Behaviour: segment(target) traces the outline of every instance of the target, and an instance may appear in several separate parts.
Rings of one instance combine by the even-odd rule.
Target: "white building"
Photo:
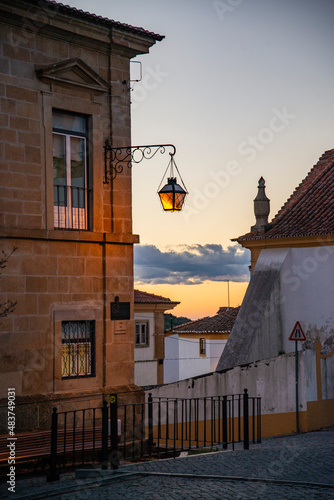
[[[164,383],[164,325],[164,314],[166,310],[172,309],[180,303],[178,302],[173,302],[168,298],[137,290],[134,290],[134,309],[135,331],[135,384],[139,386],[147,386],[160,384]]]
[[[235,308],[220,308],[219,313],[212,317],[207,317],[174,328],[165,334],[165,351],[164,374],[164,383],[169,383],[215,371],[219,359],[222,353],[240,307]]]
[[[295,353],[295,343],[303,355],[304,371],[305,404],[300,409],[304,414],[304,429],[318,428],[322,425],[329,425],[329,415],[334,415],[334,207],[334,150],[329,150],[323,155],[271,222],[268,225],[269,201],[264,192],[264,180],[260,178],[258,195],[254,201],[256,221],[250,232],[238,238],[238,242],[251,250],[252,276],[238,317],[217,367],[217,371],[225,371],[237,366],[243,366],[262,360],[276,357],[280,354]],[[306,340],[295,342],[289,339],[298,321]],[[282,386],[282,396],[289,397],[295,393],[295,384],[293,378],[287,386]]]

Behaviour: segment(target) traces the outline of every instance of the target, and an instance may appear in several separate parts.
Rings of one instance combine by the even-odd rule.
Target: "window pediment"
[[[61,84],[73,85],[100,92],[107,92],[109,88],[109,83],[99,76],[96,72],[80,59],[76,58],[77,59],[71,59],[44,67],[36,69],[36,73],[39,78],[44,81],[54,81]]]

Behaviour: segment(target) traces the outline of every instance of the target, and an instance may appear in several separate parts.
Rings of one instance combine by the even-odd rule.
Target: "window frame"
[[[204,338],[200,338],[199,341],[199,356],[204,357],[206,357],[206,339]]]
[[[135,323],[135,346],[136,348],[140,348],[149,347],[149,321],[140,321],[136,320]],[[139,332],[140,337],[142,337],[143,333],[145,333],[146,337],[146,341],[144,342],[141,341],[141,338],[139,344],[138,342],[137,344],[137,326],[145,326],[146,330],[145,332]]]
[[[56,185],[53,178],[53,212],[53,225],[55,230],[90,230],[91,222],[90,214],[92,205],[90,184],[91,184],[89,140],[89,127],[90,115],[52,108],[52,122],[55,114],[73,117],[84,118],[84,132],[80,132],[58,127],[52,125],[52,145],[55,135],[65,137],[65,185]],[[84,139],[85,143],[84,148],[84,187],[72,186],[71,169],[71,138],[75,138]],[[74,190],[71,188],[77,189],[77,198],[81,200],[80,190],[83,190],[84,196],[84,208],[74,207],[72,201]],[[55,190],[58,186],[57,194],[59,199],[59,187],[63,190],[64,194],[63,196],[65,201],[63,205],[56,203],[56,197]],[[84,215],[83,224],[80,224],[80,209]],[[77,222],[73,222],[73,213],[77,213]],[[77,210],[73,212],[73,207]]]
[[[67,380],[96,377],[96,357],[95,353],[96,349],[96,327],[95,320],[67,320],[65,321],[61,321],[61,380]],[[75,337],[64,338],[64,330],[68,324],[85,324],[86,330],[84,339],[78,335],[78,329]],[[68,373],[64,375],[64,357],[65,347],[68,346],[67,359],[68,365],[72,367],[67,369]],[[81,356],[87,357],[85,364],[86,370],[84,373],[80,373]],[[80,354],[80,346],[84,346],[84,352]],[[87,330],[89,330],[89,335],[87,335]]]

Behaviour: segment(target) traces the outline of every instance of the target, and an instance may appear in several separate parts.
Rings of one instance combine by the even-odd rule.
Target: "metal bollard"
[[[113,469],[117,469],[119,465],[118,448],[118,409],[117,394],[112,394],[114,395],[110,395],[110,424],[111,446],[110,461]]]
[[[102,415],[102,469],[107,469],[108,467],[108,408],[107,401],[103,400]]]
[[[54,406],[52,415],[51,434],[51,452],[50,469],[50,473],[47,477],[47,482],[55,481],[59,480],[59,473],[57,473],[57,439],[58,423],[58,419],[57,408]]]

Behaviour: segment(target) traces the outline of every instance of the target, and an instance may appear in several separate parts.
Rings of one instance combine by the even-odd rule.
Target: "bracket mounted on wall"
[[[107,139],[104,146],[105,154],[105,169],[104,184],[109,184],[109,181],[115,179],[117,175],[123,171],[124,164],[129,168],[131,168],[133,163],[139,163],[144,159],[151,159],[159,152],[163,155],[166,151],[166,149],[171,148],[172,152],[168,154],[173,158],[176,152],[175,146],[171,144],[155,145],[121,147],[115,148],[111,147],[111,141]]]

